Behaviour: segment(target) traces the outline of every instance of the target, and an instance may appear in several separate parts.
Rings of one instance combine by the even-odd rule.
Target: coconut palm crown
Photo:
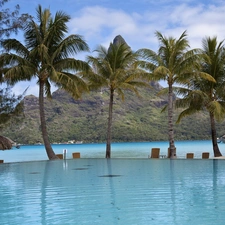
[[[174,117],[173,119],[175,97],[174,92],[175,85],[187,85],[190,81],[194,77],[198,76],[207,77],[207,74],[201,73],[199,71],[200,66],[199,61],[199,49],[190,49],[186,31],[184,31],[178,39],[173,37],[169,37],[163,36],[160,32],[156,31],[156,36],[159,42],[159,48],[157,52],[149,49],[140,49],[138,52],[143,61],[140,64],[140,66],[149,72],[149,79],[157,81],[163,80],[167,82],[168,87],[163,89],[161,93],[168,95],[168,103],[167,107],[168,113],[168,124],[169,156],[171,159],[176,158],[176,150],[174,138]]]
[[[106,158],[110,158],[111,156],[112,122],[113,111],[114,97],[116,93],[123,101],[125,94],[124,91],[129,90],[136,93],[138,96],[138,87],[148,86],[147,83],[139,79],[142,72],[139,68],[138,70],[136,63],[138,58],[138,55],[132,51],[123,38],[119,34],[110,45],[108,49],[100,45],[96,51],[99,55],[96,57],[92,56],[88,56],[87,60],[93,68],[92,73],[89,73],[89,81],[90,89],[98,89],[103,87],[108,90],[109,94],[109,111],[107,131]]]
[[[80,97],[83,90],[87,90],[87,85],[80,77],[75,75],[76,71],[85,70],[89,69],[87,63],[72,57],[79,52],[89,50],[88,46],[81,36],[77,35],[73,35],[65,36],[68,32],[68,28],[66,24],[70,19],[70,16],[61,11],[56,12],[55,16],[53,17],[48,9],[44,9],[39,5],[36,10],[37,14],[37,22],[33,19],[30,20],[24,31],[24,44],[16,39],[11,39],[3,40],[1,44],[6,49],[7,53],[1,55],[1,59],[4,63],[4,75],[10,84],[14,84],[17,82],[26,80],[29,81],[34,78],[37,79],[37,83],[39,86],[39,99],[40,115],[42,135],[47,154],[49,159],[55,159],[57,158],[51,146],[48,136],[44,110],[44,96],[51,97],[51,85],[52,83],[68,91],[75,97]]]
[[[182,118],[200,111],[208,111],[210,120],[212,142],[214,155],[215,157],[222,156],[217,141],[217,135],[216,130],[215,121],[219,122],[224,119],[225,111],[225,78],[224,74],[225,62],[225,54],[223,41],[219,42],[217,41],[217,37],[209,38],[211,37],[207,37],[202,40],[202,57],[201,61],[202,71],[209,74],[214,78],[215,82],[209,80],[201,79],[193,79],[189,84],[187,88],[183,88],[181,93],[183,97],[176,102],[177,107],[185,108],[179,116],[178,123]]]

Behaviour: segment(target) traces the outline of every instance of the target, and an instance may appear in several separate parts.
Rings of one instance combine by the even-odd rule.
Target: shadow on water
[[[46,222],[47,206],[46,207],[47,203],[47,195],[46,191],[47,192],[46,188],[47,186],[47,182],[49,178],[50,175],[49,174],[51,163],[50,161],[47,161],[44,166],[43,171],[43,179],[41,187],[41,204],[40,202],[41,206],[41,224],[47,224]]]
[[[108,211],[108,220],[110,220],[109,216],[110,214],[114,225],[119,224],[120,220],[118,212],[119,208],[117,206],[117,197],[116,199],[117,193],[116,194],[117,187],[114,182],[117,178],[122,176],[124,175],[118,174],[114,174],[113,171],[112,167],[116,165],[112,165],[112,160],[114,159],[106,159],[104,160],[105,162],[103,163],[106,163],[106,171],[105,169],[106,174],[102,175],[98,175],[98,177],[103,179],[108,182],[109,185],[106,185],[109,187],[108,190],[109,203],[111,207],[109,208],[111,209],[109,213]],[[110,221],[109,223],[111,224]]]
[[[116,193],[114,185],[114,181],[113,177],[117,177],[122,175],[116,175],[112,173],[112,170],[111,159],[107,159],[108,176],[109,180],[109,184],[111,200],[111,206],[112,204],[114,211],[113,209],[112,215],[115,219],[114,220],[114,224],[119,224],[118,221],[119,221],[119,217],[118,213],[117,204]]]
[[[213,187],[213,196],[215,205],[217,208],[218,202],[218,187],[217,189],[218,185],[217,187],[218,177],[218,163],[219,163],[217,159],[214,159],[213,162],[213,169],[212,173]]]

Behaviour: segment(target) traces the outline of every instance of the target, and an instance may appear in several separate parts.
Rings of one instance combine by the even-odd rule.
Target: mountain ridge
[[[79,142],[85,142],[90,143],[94,142],[99,143],[105,142],[107,125],[109,96],[106,88],[99,91],[94,91],[84,94],[81,100],[74,100],[69,94],[62,90],[58,89],[57,91],[53,92],[51,100],[45,100],[45,112],[48,132],[51,143],[64,143],[71,140]],[[141,97],[137,97],[133,92],[125,92],[125,101],[123,102],[116,95],[114,104],[113,115],[112,142],[122,142],[165,141],[168,139],[167,124],[167,112],[161,113],[161,109],[167,102],[167,96],[161,97],[156,95],[162,87],[156,82],[151,82],[151,88],[143,88],[139,90]],[[38,98],[32,95],[29,95],[24,97],[24,113],[23,117],[12,120],[1,132],[2,135],[7,136],[18,143],[27,144],[42,143],[39,114]],[[186,118],[179,124],[174,124],[175,140],[193,140],[210,139],[210,125],[207,113],[199,113]],[[223,134],[224,123],[217,125],[218,132],[218,136]],[[177,118],[178,113],[176,110],[175,119]]]

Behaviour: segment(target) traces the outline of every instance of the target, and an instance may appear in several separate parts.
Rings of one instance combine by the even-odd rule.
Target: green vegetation
[[[48,9],[42,10],[40,4],[37,9],[37,22],[27,15],[18,18],[19,22],[18,28],[13,26],[15,17],[2,11],[1,16],[2,35],[8,37],[11,32],[24,27],[25,44],[15,39],[9,39],[1,40],[1,46],[5,51],[0,57],[1,72],[0,82],[6,82],[13,84],[23,80],[30,80],[35,77],[39,86],[39,97],[26,96],[23,101],[23,114],[9,120],[4,126],[1,131],[3,135],[8,136],[16,142],[24,144],[44,143],[49,160],[57,158],[51,146],[55,142],[66,142],[70,140],[89,142],[107,142],[106,157],[110,158],[110,142],[155,141],[169,140],[169,146],[172,158],[176,157],[175,140],[212,139],[215,156],[221,155],[215,138],[224,134],[224,123],[217,124],[216,119],[220,122],[224,119],[224,48],[217,49],[210,38],[206,41],[203,51],[196,49],[189,49],[188,39],[185,31],[178,39],[171,37],[164,37],[160,32],[155,33],[160,43],[158,53],[148,49],[142,49],[134,53],[120,35],[110,45],[109,50],[101,46],[98,50],[99,55],[96,57],[88,56],[88,63],[72,58],[77,52],[89,50],[88,45],[81,36],[72,34],[67,37],[68,29],[66,25],[70,17],[59,10],[53,18]],[[182,100],[178,99],[179,109],[175,111],[174,106],[177,96],[181,97],[182,93],[184,97]],[[161,88],[157,82],[161,80],[167,81],[168,88]],[[51,93],[51,84],[57,85],[58,91]],[[1,116],[10,116],[10,111],[0,111]],[[1,95],[3,106],[7,101],[3,91]],[[8,18],[12,23],[6,24],[3,20]],[[148,83],[143,81],[147,78],[151,87],[147,89]],[[8,0],[2,0],[0,4],[1,7]],[[143,58],[141,62],[137,57],[137,53]],[[181,123],[175,125],[175,121],[182,119]],[[165,108],[169,109],[167,113],[161,111]],[[15,101],[10,106],[16,106]],[[218,48],[223,45],[221,41]],[[210,120],[207,118],[210,113]],[[201,94],[196,95],[196,91]],[[182,118],[187,115],[192,116]]]
[[[95,89],[106,88],[110,94],[108,104],[109,107],[106,145],[106,158],[111,158],[111,150],[112,128],[114,122],[112,119],[114,110],[119,110],[115,105],[115,97],[116,95],[122,99],[120,100],[124,100],[124,91],[127,90],[134,92],[138,95],[137,87],[144,87],[148,84],[140,79],[141,70],[137,68],[138,55],[132,51],[123,38],[119,35],[114,38],[113,43],[110,43],[108,50],[101,45],[97,51],[99,56],[97,57],[88,56],[88,63],[93,67],[93,71],[91,74],[88,70],[88,76],[90,83],[90,90]],[[126,128],[129,130],[129,127]]]
[[[187,85],[189,81],[200,74],[199,70],[200,66],[198,58],[199,55],[197,49],[190,49],[189,43],[187,37],[186,31],[181,34],[181,35],[177,40],[173,37],[167,37],[163,36],[160,32],[156,32],[156,36],[159,42],[159,49],[157,53],[149,49],[143,49],[139,50],[140,54],[145,61],[141,62],[141,66],[149,72],[150,79],[158,81],[163,80],[167,82],[168,88],[164,89],[164,93],[167,93],[168,99],[167,110],[168,108],[168,134],[170,154],[170,158],[176,158],[176,151],[174,137],[174,120],[173,116],[174,112],[174,91],[175,85]]]
[[[46,120],[49,136],[51,143],[58,142],[67,142],[68,140],[83,141],[88,143],[99,142],[105,143],[107,126],[109,93],[103,89],[102,92],[92,92],[83,96],[82,100],[75,100],[63,90],[59,90],[53,93],[52,100],[48,100],[45,105],[46,113]],[[167,100],[156,95],[160,89],[158,83],[152,82],[153,87],[148,89],[144,88],[139,91],[141,99],[131,92],[125,92],[125,101],[121,102],[117,95],[115,99],[112,132],[112,142],[118,142],[147,141],[164,141],[168,140],[167,129],[168,125],[166,112],[161,113],[162,108],[167,104]],[[31,95],[24,98],[24,117],[22,122],[12,121],[5,126],[1,133],[6,136],[19,143],[32,144],[42,142],[38,104],[38,98]],[[175,132],[175,140],[199,140],[211,138],[210,125],[207,112],[202,112],[183,119],[180,124],[175,124],[174,130]],[[224,127],[225,123],[217,124],[218,136],[224,135]],[[176,120],[180,111],[175,111],[174,119]]]
[[[207,110],[209,114],[211,130],[211,134],[212,144],[214,152],[214,157],[222,156],[217,141],[217,137],[215,121],[216,120],[219,122],[224,119],[225,111],[224,91],[225,85],[224,75],[225,59],[225,53],[224,49],[223,42],[218,43],[216,37],[212,38],[207,38],[203,39],[203,43],[202,58],[201,62],[202,64],[202,71],[206,73],[211,75],[214,79],[214,81],[211,81],[203,79],[196,79],[190,80],[189,84],[187,89],[183,88],[181,89],[180,94],[182,94],[183,99],[180,99],[176,102],[177,106],[184,107],[188,107],[179,115],[178,122],[182,118],[186,116],[191,115],[202,110]]]
[[[12,116],[16,116],[20,113],[22,112],[22,104],[20,104],[21,100],[24,96],[25,92],[19,96],[15,96],[12,91],[10,86],[7,82],[4,77],[4,72],[2,66],[3,61],[1,59],[0,62],[0,125],[1,125],[7,122]],[[6,3],[9,1],[7,0],[0,0],[0,40],[1,42],[3,37],[9,37],[9,35],[13,33],[15,34],[16,33],[26,25],[26,21],[31,17],[27,14],[24,14],[20,15],[19,12],[19,5],[16,5],[14,9],[4,8]]]
[[[25,28],[24,39],[25,45],[17,39],[4,39],[1,44],[6,51],[6,53],[1,54],[0,61],[3,66],[4,79],[13,84],[19,81],[31,80],[32,78],[36,78],[39,86],[39,105],[42,136],[47,154],[49,159],[56,159],[57,157],[52,149],[47,130],[44,108],[44,95],[50,98],[51,96],[51,84],[53,83],[64,88],[75,97],[81,97],[81,90],[87,90],[87,86],[83,80],[83,79],[74,74],[78,71],[88,69],[89,67],[86,62],[72,58],[71,55],[76,55],[76,53],[89,50],[88,46],[82,38],[78,35],[70,35],[66,37],[68,30],[67,24],[70,20],[70,16],[60,11],[56,12],[55,16],[53,17],[48,9],[43,10],[40,5],[36,8],[37,14],[37,23],[34,19],[30,19]]]
[[[0,89],[0,127],[5,125],[4,124],[13,117],[19,116],[23,111],[23,105],[21,101],[23,98],[25,93],[24,91],[23,95],[16,96],[13,94],[10,86]]]

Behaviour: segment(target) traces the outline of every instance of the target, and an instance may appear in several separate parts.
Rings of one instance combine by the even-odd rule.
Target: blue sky
[[[178,38],[183,31],[187,30],[188,38],[190,42],[191,48],[201,47],[202,38],[208,36],[212,37],[216,35],[221,42],[225,37],[225,0],[145,0],[63,0],[38,0],[40,1],[32,0],[11,0],[5,7],[10,7],[19,4],[21,9],[21,13],[28,13],[35,17],[36,15],[35,10],[39,3],[43,8],[49,8],[53,15],[57,11],[61,10],[67,13],[71,16],[71,20],[68,24],[70,33],[82,35],[90,47],[92,52],[100,44],[107,47],[114,37],[119,34],[123,36],[126,41],[134,51],[140,48],[149,48],[157,51],[158,47],[158,43],[155,35],[155,31],[159,31],[166,36],[172,36]],[[25,86],[31,85],[26,93],[37,95],[38,88],[33,81],[32,84],[20,83],[14,87],[15,94],[21,94]],[[80,55],[80,59],[84,59],[84,55]],[[22,38],[19,34],[18,39]]]

